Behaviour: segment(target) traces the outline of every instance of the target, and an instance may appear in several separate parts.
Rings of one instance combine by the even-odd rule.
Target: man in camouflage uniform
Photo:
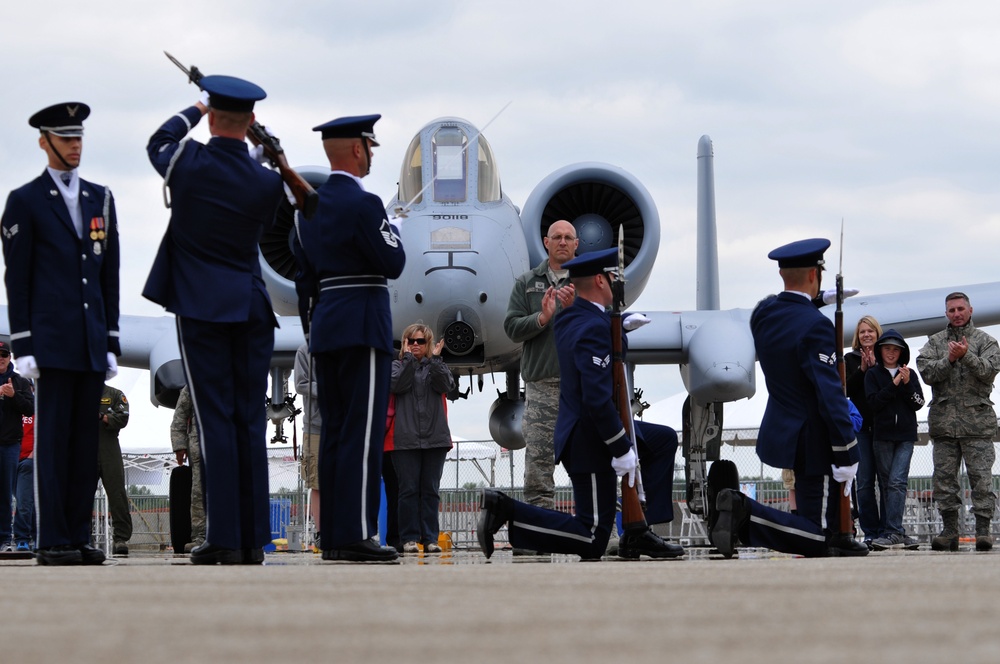
[[[131,538],[133,527],[125,481],[124,467],[119,440],[119,431],[127,425],[129,418],[129,407],[124,392],[105,384],[100,402],[99,413],[100,422],[98,455],[99,475],[106,493],[113,526],[113,554],[117,556],[128,556],[127,542]]]
[[[958,516],[962,501],[960,495],[959,472],[964,458],[972,491],[972,501],[976,522],[976,550],[985,551],[992,549],[991,522],[996,504],[996,496],[992,489],[992,468],[995,456],[993,440],[997,431],[997,416],[990,399],[994,379],[1000,370],[1000,348],[993,337],[975,327],[971,319],[973,310],[966,294],[958,292],[946,296],[946,315],[950,323],[945,330],[930,337],[916,359],[921,378],[932,388],[933,397],[929,407],[929,431],[933,444],[933,495],[943,521],[943,531],[931,541],[933,550],[958,550],[959,531]]]
[[[522,422],[522,430],[526,445],[524,484],[524,500],[529,504],[550,509],[554,508],[554,428],[558,413],[560,376],[553,331],[553,319],[561,309],[572,304],[576,292],[561,264],[574,258],[578,245],[576,230],[568,221],[560,220],[550,226],[543,241],[549,257],[516,280],[511,293],[504,323],[504,331],[512,341],[522,343],[521,375],[525,382],[526,402]]]
[[[176,455],[178,465],[183,465],[186,458],[190,460],[192,472],[191,509],[192,541],[185,545],[184,552],[189,553],[196,547],[204,543],[206,534],[206,522],[203,493],[201,448],[197,426],[194,416],[193,406],[188,387],[185,385],[180,392],[170,428],[172,447]]]

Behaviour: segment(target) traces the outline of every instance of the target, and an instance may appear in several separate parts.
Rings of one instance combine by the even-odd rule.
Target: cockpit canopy
[[[484,203],[496,202],[502,198],[499,174],[493,152],[485,137],[480,134],[471,145],[468,131],[471,127],[452,121],[438,121],[426,127],[411,141],[404,158],[400,176],[398,200],[421,204],[428,191],[433,203],[465,203],[469,196],[470,188],[474,187],[477,201]],[[470,172],[468,156],[470,152],[476,155],[475,167]],[[429,171],[428,181],[433,180],[426,191],[422,191],[428,183],[424,181],[425,165]],[[424,159],[424,143],[425,139],[430,156],[426,165]]]

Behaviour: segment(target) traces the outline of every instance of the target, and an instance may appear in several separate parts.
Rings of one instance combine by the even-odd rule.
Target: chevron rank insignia
[[[14,224],[7,228],[2,228],[3,236],[9,239],[18,233],[19,229],[19,224]]]
[[[593,355],[592,359],[595,365],[601,368],[606,368],[610,362],[610,355],[609,355],[602,359]]]
[[[821,362],[830,365],[836,364],[836,353],[828,355],[823,353],[819,353],[818,358]]]

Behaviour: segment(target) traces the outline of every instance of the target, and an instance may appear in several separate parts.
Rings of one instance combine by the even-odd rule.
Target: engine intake
[[[536,265],[546,257],[543,239],[552,223],[565,219],[575,226],[580,241],[578,254],[617,246],[619,229],[624,231],[624,260],[626,268],[626,304],[634,302],[645,287],[658,251],[660,238],[658,213],[649,191],[632,175],[618,167],[599,163],[578,163],[557,170],[538,184],[525,203],[522,215],[532,265]]]

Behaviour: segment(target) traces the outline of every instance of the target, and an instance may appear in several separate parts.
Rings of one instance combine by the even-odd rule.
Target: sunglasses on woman
[[[425,345],[428,341],[424,338],[407,338],[407,345]]]

